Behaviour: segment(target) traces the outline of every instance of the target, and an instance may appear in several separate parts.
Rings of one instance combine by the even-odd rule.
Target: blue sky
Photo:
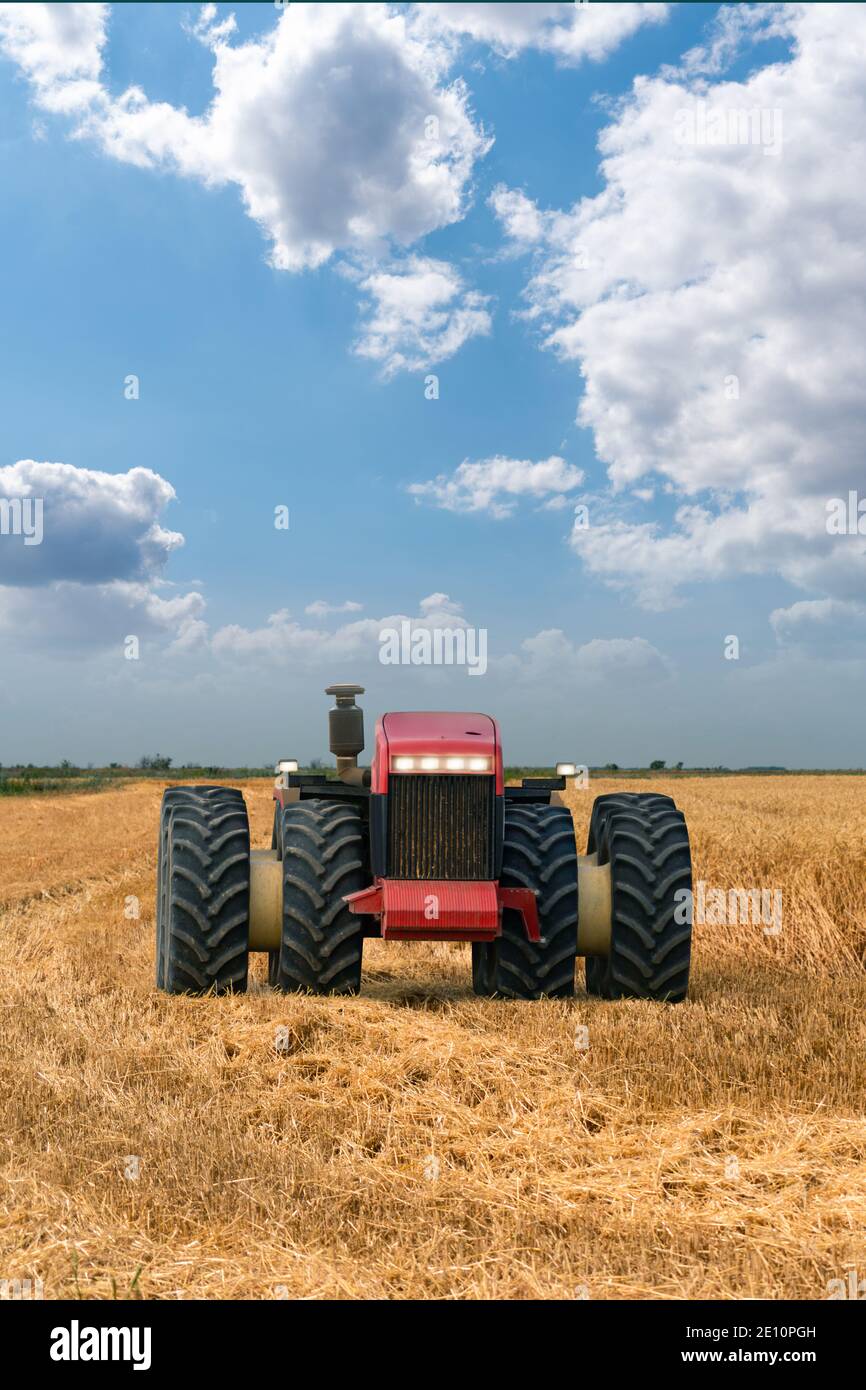
[[[863,6],[322,6],[0,5],[0,304],[0,496],[44,496],[46,524],[38,564],[18,535],[0,535],[0,761],[133,759],[157,748],[179,761],[242,762],[324,754],[325,683],[361,679],[370,716],[388,707],[482,708],[500,717],[513,759],[862,766],[866,541],[826,533],[827,500],[866,488],[863,458],[863,197],[851,177],[862,135]],[[488,632],[488,670],[383,666],[378,658],[382,625],[402,615],[421,625],[465,624]],[[785,142],[684,143],[672,135],[677,110],[781,111]],[[428,159],[420,114],[439,112],[443,141]],[[572,530],[577,503],[590,511],[586,536]],[[290,508],[289,531],[274,529],[274,507]],[[127,375],[139,377],[138,399],[124,398]]]

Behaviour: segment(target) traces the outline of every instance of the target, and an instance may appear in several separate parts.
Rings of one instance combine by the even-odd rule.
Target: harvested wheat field
[[[105,794],[0,801],[2,972],[0,1275],[43,1279],[45,1297],[246,1298],[826,1298],[828,1281],[866,1264],[866,1028],[863,1009],[866,942],[866,778],[835,776],[661,779],[638,786],[671,792],[689,817],[696,878],[723,889],[763,887],[782,892],[783,930],[768,935],[761,924],[698,925],[691,1000],[679,1007],[587,1000],[580,985],[574,1002],[523,1004],[475,999],[470,990],[469,947],[367,943],[364,995],[347,1001],[275,995],[264,985],[264,958],[256,955],[251,993],[224,999],[170,999],[153,991],[154,878],[160,785],[142,782]],[[267,783],[246,784],[255,844],[269,844],[271,808]],[[600,780],[588,791],[570,793],[582,849],[593,795],[629,786]],[[132,896],[142,900],[139,920],[126,916]],[[288,1028],[288,1050],[274,1046],[279,1027]]]

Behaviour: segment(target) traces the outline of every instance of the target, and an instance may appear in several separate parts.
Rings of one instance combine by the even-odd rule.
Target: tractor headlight
[[[493,760],[489,757],[467,757],[456,755],[445,755],[422,754],[411,756],[398,755],[391,759],[391,772],[456,773],[465,772],[490,774],[493,770]]]
[[[275,772],[279,774],[297,773],[299,765],[298,760],[294,759],[280,759],[275,766]]]
[[[574,763],[562,762],[556,764],[556,775],[566,777],[576,776],[577,768]]]

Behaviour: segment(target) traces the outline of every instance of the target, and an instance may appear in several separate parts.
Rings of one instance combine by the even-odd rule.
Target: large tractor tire
[[[234,789],[210,787],[172,788],[164,794],[161,814],[157,906],[157,985],[166,992],[194,994],[240,992],[246,990],[248,966],[250,851],[248,818],[242,794]]]
[[[617,792],[601,795],[595,798],[592,809],[587,853],[591,854],[597,851],[601,825],[610,812],[619,809],[629,809],[656,810],[664,808],[675,810],[676,806],[672,796],[656,793],[627,793]]]
[[[506,806],[502,885],[529,889],[535,892],[542,941],[528,941],[521,914],[508,908],[503,911],[502,935],[492,942],[472,944],[473,989],[477,994],[525,1000],[573,997],[577,943],[577,861],[573,822],[568,808],[544,805]]]
[[[366,873],[363,827],[360,811],[354,806],[311,798],[284,807],[279,831],[283,868],[283,913],[281,949],[272,981],[278,989],[288,992],[353,995],[360,992],[363,942],[363,917],[351,913],[343,897],[366,886],[370,876]]]
[[[691,903],[681,895],[692,887],[691,855],[685,819],[670,798],[651,794],[618,794],[598,799],[593,809],[588,852],[597,852],[599,865],[610,864],[612,908],[610,953],[603,957],[586,957],[586,992],[607,999],[637,998],[680,1003],[687,995],[691,948]]]
[[[168,788],[164,791],[161,806],[157,867],[157,895],[156,912],[157,936],[155,956],[157,989],[165,989],[165,979],[167,903],[167,875],[166,870],[170,813],[173,807],[180,805],[208,806],[227,801],[243,804],[243,795],[239,790],[212,785],[189,785]]]

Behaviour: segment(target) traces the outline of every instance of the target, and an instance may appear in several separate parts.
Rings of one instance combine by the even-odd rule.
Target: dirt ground
[[[268,991],[258,955],[247,996],[200,1000],[159,996],[153,987],[154,885],[160,784],[141,783],[99,794],[0,800],[0,1279],[42,1279],[45,1297],[675,1298],[827,1298],[829,1281],[866,1271],[866,1022],[866,778],[662,778],[638,787],[672,792],[689,819],[696,876],[712,889],[765,888],[782,895],[781,931],[759,921],[697,924],[692,997],[678,1007],[588,1000],[580,971],[575,1001],[522,1004],[477,999],[471,994],[468,946],[367,944],[363,996],[348,1001],[281,996]],[[269,845],[271,808],[266,782],[245,786],[256,846]],[[630,787],[602,780],[570,796],[582,849],[593,794]],[[287,1051],[275,1045],[280,1027],[289,1030]]]

